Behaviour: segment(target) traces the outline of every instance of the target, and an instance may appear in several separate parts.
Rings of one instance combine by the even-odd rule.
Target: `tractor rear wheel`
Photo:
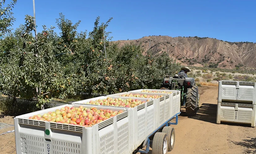
[[[189,88],[187,93],[186,100],[186,114],[189,116],[197,115],[196,114],[199,108],[199,105],[198,100],[199,102],[198,88],[199,87],[196,86],[192,87],[190,90]]]

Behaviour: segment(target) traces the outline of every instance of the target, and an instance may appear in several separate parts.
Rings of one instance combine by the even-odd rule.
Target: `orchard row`
[[[14,32],[4,36],[0,41],[0,62],[1,66],[0,71],[0,89],[3,93],[8,95],[12,102],[16,102],[17,98],[27,100],[38,100],[38,107],[49,102],[53,98],[58,98],[62,99],[84,95],[91,98],[93,94],[113,94],[118,92],[127,91],[135,89],[148,88],[152,89],[159,88],[165,75],[173,74],[181,67],[165,53],[158,56],[152,56],[151,50],[145,51],[141,47],[132,44],[122,45],[111,41],[106,29],[110,23],[111,19],[105,23],[99,24],[100,20],[99,16],[95,21],[93,31],[89,32],[76,32],[80,22],[74,23],[67,19],[61,14],[57,21],[57,25],[61,34],[57,34],[54,27],[48,28],[44,26],[42,31],[37,33],[37,38],[33,32],[34,22],[32,16],[26,16],[25,23]]]

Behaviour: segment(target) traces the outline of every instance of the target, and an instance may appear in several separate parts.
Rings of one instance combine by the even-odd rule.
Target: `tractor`
[[[179,77],[177,74],[173,77],[165,77],[161,87],[161,89],[178,90],[181,92],[181,96],[180,100],[181,104],[181,107],[185,107],[187,116],[188,115],[189,116],[197,115],[196,114],[199,108],[199,99],[198,88],[195,84],[195,82],[194,78],[184,77]]]

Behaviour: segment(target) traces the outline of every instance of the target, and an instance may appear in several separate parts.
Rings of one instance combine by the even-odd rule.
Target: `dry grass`
[[[218,86],[218,83],[205,82],[201,82],[199,83],[203,86]]]

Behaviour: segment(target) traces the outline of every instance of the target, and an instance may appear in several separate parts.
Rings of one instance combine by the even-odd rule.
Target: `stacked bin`
[[[126,108],[126,109],[130,114],[132,119],[130,127],[131,133],[130,139],[131,138],[130,143],[133,149],[137,148],[145,139],[149,133],[150,133],[154,130],[153,125],[154,127],[154,119],[156,118],[154,114],[154,107],[153,100],[151,99],[140,98],[136,98],[134,99],[146,102],[133,108]],[[97,97],[95,98],[89,99],[76,102],[72,103],[75,105],[79,105],[88,104],[92,101],[102,100],[106,100],[108,98],[117,99],[121,98],[122,100],[129,99],[131,98],[115,96],[110,95],[108,96]],[[147,127],[147,118],[150,118],[151,122],[150,122]],[[111,106],[111,108],[119,109],[121,107]]]
[[[217,123],[225,122],[229,122],[242,123],[249,124],[253,127],[255,127],[256,117],[256,83],[252,82],[238,81],[219,81],[218,101],[217,108]]]
[[[83,106],[88,108],[93,107],[100,109],[119,110],[123,110],[124,112],[113,117],[103,121],[90,127],[86,127],[75,125],[52,122],[37,120],[32,120],[28,118],[34,115],[42,115],[46,113],[51,112],[66,106],[73,107],[79,107],[75,105],[64,105],[56,107],[27,114],[15,117],[15,128],[16,150],[17,154],[56,154],[60,153],[71,154],[94,154],[117,153],[121,153],[130,154],[133,150],[130,144],[130,138],[131,132],[130,127],[132,119],[129,112],[124,109],[116,109],[104,106],[100,106],[84,105]]]

